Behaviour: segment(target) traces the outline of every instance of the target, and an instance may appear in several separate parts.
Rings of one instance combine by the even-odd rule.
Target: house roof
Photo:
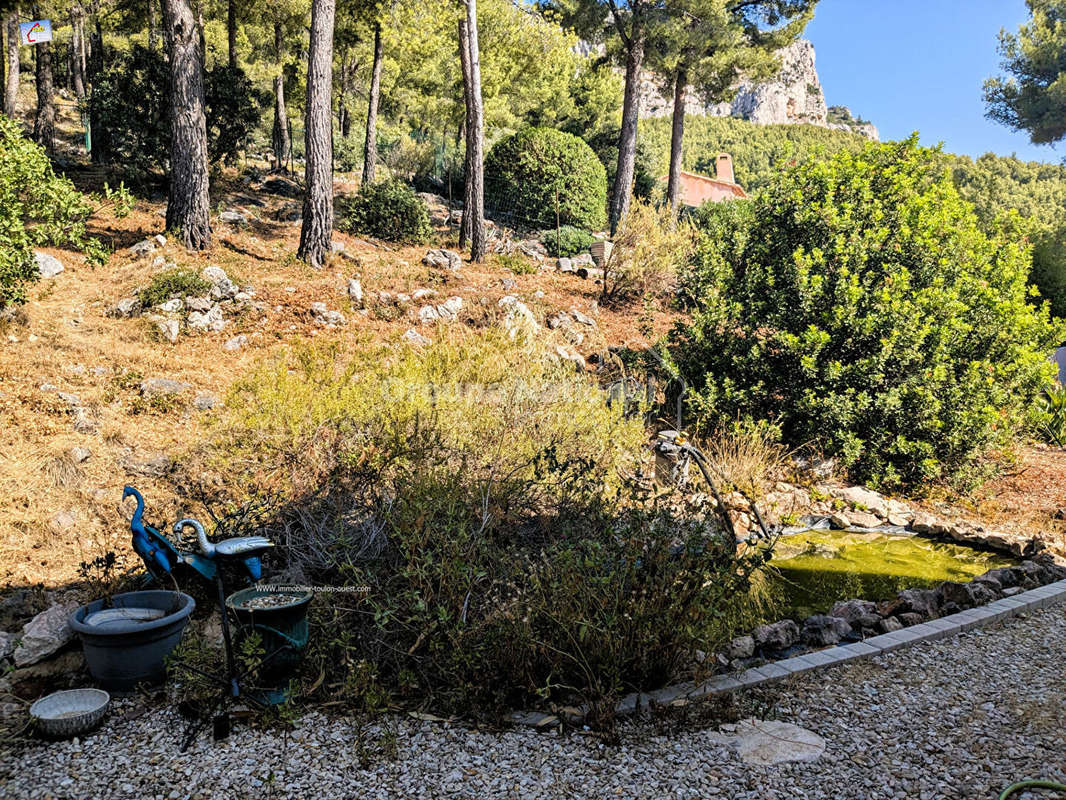
[[[719,201],[724,199],[741,198],[748,198],[747,192],[738,184],[694,173],[681,171],[681,201],[684,205],[697,206],[709,200]],[[669,176],[664,176],[661,180],[666,181]]]

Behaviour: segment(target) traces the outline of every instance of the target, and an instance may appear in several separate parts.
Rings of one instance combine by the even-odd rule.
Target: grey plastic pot
[[[79,608],[71,615],[70,626],[80,637],[86,662],[94,679],[105,689],[118,692],[131,691],[140,683],[157,684],[165,679],[165,659],[179,643],[190,615],[195,607],[195,600],[187,594],[172,591],[152,590],[113,595],[110,608],[153,609],[164,612],[161,618],[146,620],[136,618],[138,614],[131,614],[131,619],[112,618],[102,625],[86,624],[86,617],[105,608],[105,601],[100,599]]]

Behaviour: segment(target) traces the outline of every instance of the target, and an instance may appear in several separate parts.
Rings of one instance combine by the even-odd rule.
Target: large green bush
[[[866,146],[860,153],[841,152],[829,159],[812,159],[790,169],[753,202],[751,226],[740,244],[703,257],[693,323],[679,326],[672,335],[673,357],[694,389],[689,406],[707,422],[727,421],[743,415],[778,420],[789,442],[815,445],[838,457],[854,478],[887,485],[924,486],[931,481],[973,479],[984,455],[1009,441],[1035,396],[1053,376],[1048,354],[1065,332],[1049,322],[1047,310],[1027,303],[1029,251],[1019,238],[984,234],[970,205],[961,200],[935,151],[921,149],[913,138],[902,143]],[[716,250],[716,240],[706,239],[703,247]]]
[[[40,147],[23,136],[17,122],[0,113],[0,306],[24,301],[27,286],[37,278],[37,268],[33,256],[33,247],[44,244],[65,245],[84,251],[89,264],[99,264],[105,262],[108,252],[99,241],[88,236],[85,223],[95,209],[89,198],[78,192],[67,178],[56,175],[45,153]],[[126,201],[125,192],[113,193],[105,188],[106,199],[119,198],[122,211]]]
[[[424,241],[432,231],[425,202],[417,196],[412,188],[400,179],[390,179],[363,187],[355,196],[344,202],[342,210],[343,225],[350,232],[387,241],[416,243]]]
[[[251,485],[281,500],[272,536],[291,566],[300,566],[315,584],[369,588],[369,593],[320,595],[314,606],[306,677],[332,699],[368,706],[383,699],[480,716],[549,700],[605,702],[632,688],[659,686],[730,633],[725,617],[762,555],[737,556],[735,541],[694,515],[682,519],[630,499],[630,479],[644,456],[643,422],[608,407],[597,385],[554,357],[551,348],[492,329],[479,334],[445,334],[422,348],[387,346],[346,354],[301,351],[239,381],[228,401],[215,455],[189,467],[198,475],[216,475],[238,495]]]
[[[169,71],[161,53],[135,44],[127,55],[117,58],[95,79],[89,105],[93,126],[94,158],[148,173],[165,168],[169,158],[170,134],[168,90]],[[241,70],[220,65],[204,73],[205,110],[208,140],[208,153],[211,163],[231,162],[245,145],[258,123],[260,99],[250,81]]]
[[[606,219],[606,177],[604,169],[591,148],[578,137],[549,128],[529,128],[503,139],[492,148],[485,163],[486,205],[499,213],[513,215],[515,223],[535,228],[554,227],[557,223],[571,225],[588,230],[602,228]]]

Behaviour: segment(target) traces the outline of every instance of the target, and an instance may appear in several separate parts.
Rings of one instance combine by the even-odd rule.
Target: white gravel
[[[874,799],[993,798],[1009,783],[1026,777],[1066,781],[1066,610],[1056,606],[949,639],[896,651],[867,661],[807,674],[739,703],[762,710],[762,716],[795,723],[826,738],[826,753],[816,761],[766,767],[746,766],[708,722],[662,719],[627,722],[621,729],[621,744],[610,746],[589,735],[512,730],[493,732],[394,715],[365,728],[360,742],[359,726],[349,719],[308,713],[289,736],[237,725],[229,740],[215,744],[205,736],[185,754],[177,752],[183,721],[169,708],[157,708],[134,720],[120,719],[133,701],[120,702],[103,728],[79,743],[25,743],[0,755],[0,796],[14,798],[336,798],[401,797],[760,798]],[[1056,797],[1047,792],[1018,798]]]

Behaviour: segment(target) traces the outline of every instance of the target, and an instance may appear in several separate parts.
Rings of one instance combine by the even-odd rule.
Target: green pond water
[[[779,616],[790,616],[801,619],[812,614],[824,613],[838,600],[859,598],[876,601],[889,599],[904,588],[929,588],[947,580],[965,582],[993,568],[1010,566],[1018,562],[1004,556],[960,545],[935,541],[921,537],[874,533],[856,533],[844,531],[813,530],[784,537],[778,542],[771,565],[770,592]]]

